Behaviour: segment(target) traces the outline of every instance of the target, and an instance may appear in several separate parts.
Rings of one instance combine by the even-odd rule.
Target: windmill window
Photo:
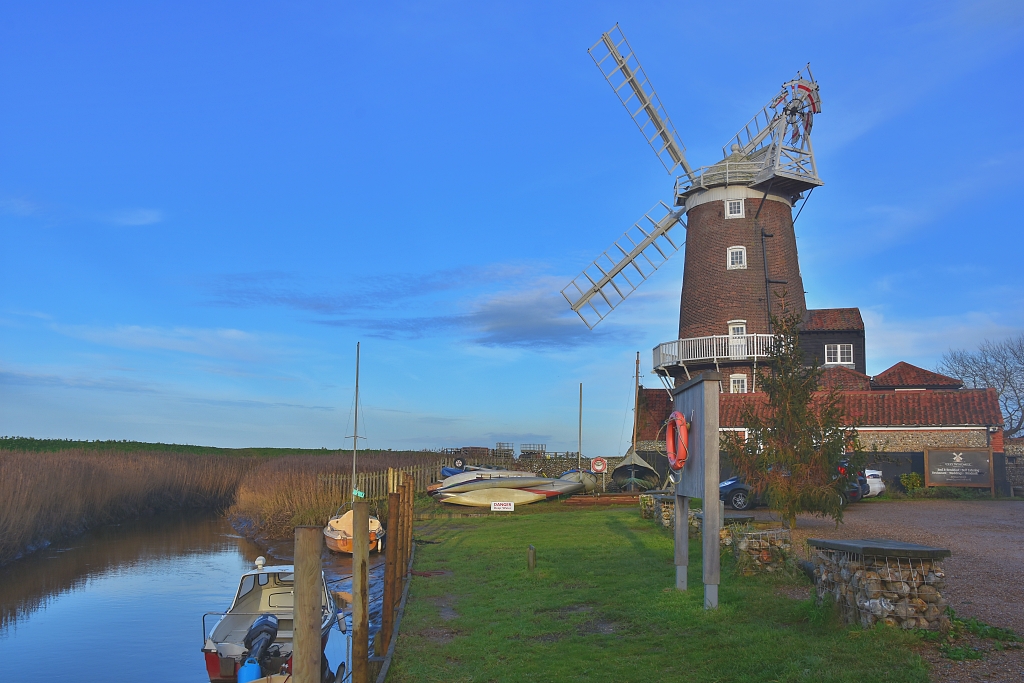
[[[743,374],[734,374],[730,376],[730,393],[747,393],[747,377]]]
[[[727,269],[746,269],[746,248],[742,246],[733,246],[728,248],[727,253]]]
[[[727,199],[725,202],[725,218],[744,218],[744,201],[741,199]]]
[[[825,364],[853,364],[853,344],[825,344]]]

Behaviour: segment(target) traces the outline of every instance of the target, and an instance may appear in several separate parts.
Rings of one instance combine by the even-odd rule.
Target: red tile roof
[[[836,308],[832,309],[809,309],[801,329],[808,332],[825,331],[864,330],[864,325],[859,308]]]
[[[1003,426],[1003,421],[996,392],[990,389],[942,390],[911,392],[863,391],[846,391],[841,394],[841,403],[850,425],[867,426]],[[749,404],[763,416],[767,407],[767,395],[763,393],[751,394],[722,394],[720,400],[720,426],[725,427],[743,427],[742,410]]]
[[[893,366],[872,378],[872,384],[874,388],[881,389],[910,388],[945,389],[958,389],[964,386],[962,381],[900,361]]]
[[[853,369],[842,366],[830,366],[823,371],[821,377],[821,385],[822,389],[830,389],[834,388],[846,391],[867,391],[871,389],[871,382],[870,377]]]

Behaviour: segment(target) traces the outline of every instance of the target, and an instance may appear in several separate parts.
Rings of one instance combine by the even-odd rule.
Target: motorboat
[[[290,565],[266,566],[264,557],[257,557],[254,569],[243,574],[233,601],[226,612],[209,612],[203,615],[204,644],[202,648],[210,683],[243,683],[276,673],[291,673],[294,595],[294,567]],[[338,620],[336,604],[321,571],[322,595],[321,622],[321,647],[326,646],[330,629]]]
[[[342,514],[336,514],[330,518],[323,531],[327,547],[332,551],[342,553],[352,554],[353,510],[350,509]],[[380,553],[384,547],[385,529],[377,517],[369,515],[369,549]]]

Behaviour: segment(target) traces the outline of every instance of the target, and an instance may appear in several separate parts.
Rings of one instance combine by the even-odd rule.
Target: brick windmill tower
[[[723,148],[723,160],[694,170],[687,161],[684,149],[673,124],[617,24],[588,51],[670,174],[681,168],[674,187],[674,207],[660,202],[562,291],[571,307],[591,329],[681,247],[685,230],[685,263],[679,319],[679,338],[654,348],[654,369],[661,377],[687,378],[703,370],[716,369],[728,378],[727,391],[743,393],[754,390],[756,364],[767,356],[772,338],[770,315],[785,312],[803,316],[802,347],[821,362],[864,371],[863,326],[858,309],[807,311],[797,254],[793,208],[822,182],[818,176],[811,139],[814,116],[822,111],[819,90],[808,66],[796,74]]]

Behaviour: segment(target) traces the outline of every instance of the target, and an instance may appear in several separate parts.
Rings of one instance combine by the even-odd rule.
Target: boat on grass
[[[258,557],[254,569],[243,574],[233,601],[226,612],[209,612],[203,615],[204,642],[203,651],[210,683],[244,683],[277,673],[290,673],[293,644],[294,570],[293,565],[265,566],[265,558]],[[322,589],[321,630],[321,647],[326,646],[330,629],[337,621],[337,607],[321,572]]]
[[[612,478],[622,491],[631,492],[639,492],[658,488],[661,480],[658,472],[638,455],[635,450],[630,449],[629,454],[612,470]]]
[[[477,507],[489,507],[492,502],[510,502],[516,505],[523,505],[547,499],[545,494],[512,488],[487,488],[485,489],[478,489],[461,493],[443,494],[437,498],[443,503]]]

